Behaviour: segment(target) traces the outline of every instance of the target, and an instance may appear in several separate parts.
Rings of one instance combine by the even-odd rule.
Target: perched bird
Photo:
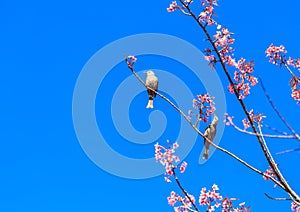
[[[150,88],[151,88],[156,91],[158,90],[158,79],[155,75],[153,71],[149,70],[150,71],[143,72],[147,75],[146,80],[146,86]],[[153,100],[156,96],[156,93],[153,91],[149,89],[147,89],[149,100],[148,98],[148,103],[146,107],[147,108],[153,108]]]
[[[216,134],[216,129],[218,122],[218,118],[216,114],[215,113],[212,121],[207,127],[205,130],[204,135],[204,145],[205,147],[204,152],[202,158],[204,160],[208,159],[208,155],[210,144],[207,140],[208,138],[212,143],[214,139]]]

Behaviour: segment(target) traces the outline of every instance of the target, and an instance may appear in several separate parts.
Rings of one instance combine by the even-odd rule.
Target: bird
[[[210,144],[211,143],[206,140],[209,139],[212,143],[214,139],[217,131],[218,118],[216,114],[215,113],[212,121],[206,128],[204,134],[204,152],[202,158],[203,160],[207,160],[208,158],[208,156]]]
[[[157,96],[155,95],[157,94],[152,90],[159,91],[158,90],[158,79],[153,71],[149,70],[144,72],[146,75],[146,81],[145,85],[154,90],[147,89],[148,97],[148,103],[146,107],[147,108],[153,108],[153,99]]]

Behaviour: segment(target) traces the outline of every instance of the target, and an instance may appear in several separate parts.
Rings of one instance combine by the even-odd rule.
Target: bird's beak
[[[147,71],[142,72],[145,74],[147,74]]]

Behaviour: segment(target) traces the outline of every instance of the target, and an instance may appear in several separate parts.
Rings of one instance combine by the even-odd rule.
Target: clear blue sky
[[[162,33],[178,37],[189,42],[201,50],[205,48],[207,44],[203,42],[203,35],[191,19],[178,13],[169,14],[166,10],[170,2],[162,0],[146,1],[73,1],[15,1],[1,0],[0,5],[0,24],[1,30],[0,51],[1,129],[0,168],[0,211],[14,212],[21,211],[59,211],[86,211],[90,212],[109,211],[172,211],[165,200],[171,190],[176,190],[175,185],[165,183],[162,176],[141,180],[124,179],[110,174],[96,166],[87,156],[81,147],[75,133],[72,117],[72,97],[77,78],[87,61],[100,49],[112,42],[123,37],[140,33]],[[217,11],[219,21],[235,33],[237,57],[245,57],[256,61],[255,74],[262,78],[272,98],[288,121],[299,132],[299,107],[291,100],[288,83],[289,77],[288,73],[268,63],[263,51],[273,42],[277,45],[284,44],[290,56],[300,57],[299,30],[299,1],[253,1],[220,1]],[[197,197],[202,187],[210,187],[215,183],[219,185],[223,196],[236,197],[250,205],[254,211],[290,211],[290,202],[273,202],[264,196],[265,192],[276,197],[286,197],[279,189],[273,189],[273,184],[264,181],[262,177],[252,172],[226,155],[217,151],[209,161],[203,165],[197,163],[202,146],[202,139],[198,139],[197,143],[186,159],[189,165],[186,174],[182,176],[182,183]],[[152,157],[154,141],[142,147],[138,144],[131,143],[120,136],[114,127],[108,112],[114,88],[131,74],[124,63],[120,63],[111,71],[98,92],[95,108],[98,124],[109,145],[116,150],[130,157],[143,158]],[[268,169],[257,142],[253,137],[243,135],[230,128],[226,128],[220,144],[262,170]],[[193,92],[205,92],[202,85],[196,86],[188,73],[180,73],[182,64],[169,62],[162,58],[140,57],[138,62],[140,70],[151,68],[171,70],[193,87]],[[252,94],[246,101],[248,107],[264,113],[268,116],[266,123],[281,130],[287,131],[272,111],[258,86],[251,90]],[[292,153],[276,157],[289,183],[300,193],[298,173],[300,158],[298,153]],[[132,123],[138,131],[146,131],[149,127],[147,122],[149,113],[145,108],[145,91],[135,98],[129,111]],[[167,129],[159,140],[162,144],[166,139],[175,140],[180,126],[176,125],[179,119],[162,100],[157,99],[155,103],[158,109],[164,112],[166,116],[171,116]],[[286,140],[268,140],[272,153],[300,146],[299,142]],[[226,93],[227,111],[241,121],[243,116],[232,95]],[[223,87],[227,86],[224,76],[220,73],[220,78],[224,80]]]

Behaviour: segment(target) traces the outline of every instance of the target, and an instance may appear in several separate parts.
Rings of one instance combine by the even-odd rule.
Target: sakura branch
[[[190,110],[188,113],[191,120],[192,116],[196,116],[197,118],[197,119],[194,125],[195,126],[197,127],[198,123],[201,121],[207,122],[208,121],[208,117],[214,113],[216,109],[214,105],[214,100],[213,102],[214,97],[213,97],[208,94],[200,94],[202,95],[197,95],[197,98],[193,99],[193,108],[197,111],[195,114],[193,110]]]
[[[176,111],[180,113],[180,114],[190,125],[195,131],[197,134],[204,138],[204,134],[197,128],[197,126],[192,123],[189,116],[188,116],[179,108],[171,101],[163,95],[157,91],[147,86],[143,80],[138,76],[133,67],[134,63],[138,60],[133,56],[127,56],[129,57],[124,56],[124,58],[128,68],[130,69],[132,73],[142,85],[146,88],[151,90],[157,94],[160,97],[171,105]],[[276,184],[283,189],[284,189],[283,185],[277,180],[271,176],[265,175],[267,174],[263,172],[249,164],[248,163],[229,151],[217,145],[210,140],[206,138],[206,141],[210,143],[212,146],[221,151],[227,154],[232,157],[239,162],[252,170],[257,173],[263,176],[267,176]],[[205,104],[206,101],[201,102]]]
[[[207,190],[205,187],[201,189],[201,192],[199,196],[199,205],[197,205],[195,197],[187,192],[180,181],[175,170],[179,169],[181,174],[186,171],[187,163],[183,161],[179,167],[173,163],[177,163],[180,161],[179,157],[175,155],[175,151],[179,146],[177,142],[171,144],[168,140],[168,148],[162,146],[157,143],[155,145],[155,156],[156,160],[162,164],[165,168],[165,178],[166,182],[171,183],[171,177],[174,177],[175,181],[181,192],[184,196],[178,194],[174,191],[171,191],[170,196],[167,198],[169,205],[173,207],[175,212],[185,212],[189,211],[194,212],[200,212],[199,206],[202,207],[207,207],[206,211],[214,211],[218,209],[222,210],[222,212],[227,212],[234,211],[245,212],[249,211],[249,207],[245,207],[245,203],[241,203],[238,207],[234,208],[234,203],[233,201],[237,198],[223,198],[218,192],[219,188],[215,183],[212,187],[212,190]]]
[[[286,55],[287,51],[283,45],[277,46],[276,47],[273,43],[267,48],[266,52],[266,56],[269,58],[269,62],[273,64],[278,65],[281,67],[284,66],[291,75],[292,77],[289,83],[291,84],[291,89],[292,91],[291,96],[295,99],[298,104],[300,103],[300,92],[299,88],[300,84],[300,78],[294,73],[290,67],[296,68],[300,71],[300,59],[295,59],[291,57],[288,58],[290,59],[286,59]]]
[[[230,46],[234,43],[234,39],[231,38],[232,33],[226,28],[217,23],[212,17],[215,16],[214,7],[217,6],[217,0],[202,0],[202,10],[198,16],[191,9],[191,4],[183,0],[179,0],[185,10],[196,22],[203,31],[207,39],[211,45],[212,49],[208,48],[205,50],[207,59],[209,60],[211,66],[215,69],[216,63],[220,64],[229,82],[229,86],[228,87],[229,91],[235,95],[247,118],[247,122],[252,129],[258,141],[266,159],[276,176],[282,187],[292,199],[300,205],[300,198],[289,185],[275,164],[274,159],[261,133],[260,134],[243,100],[246,96],[250,94],[250,85],[253,86],[257,83],[257,79],[252,75],[254,68],[254,61],[247,61],[242,58],[237,63],[233,56],[234,47]],[[300,93],[297,87],[299,84],[299,79],[293,76],[292,81],[292,95],[296,100],[300,100]],[[209,26],[215,26],[218,32],[213,36],[211,36],[207,28]],[[237,69],[234,73],[234,77],[233,78],[229,72],[229,67]],[[298,60],[289,60],[289,63],[298,67]],[[274,52],[285,53],[284,49],[282,48]],[[284,61],[280,55],[278,60],[275,56],[276,61]],[[285,63],[283,63],[286,67]]]
[[[232,126],[238,131],[242,133],[248,134],[249,135],[256,136],[256,134],[252,132],[247,130],[249,127],[249,122],[245,119],[242,120],[244,128],[245,129],[243,129],[236,125],[233,121],[234,117],[233,116],[229,116],[226,112],[225,114],[225,119],[224,121],[227,126]],[[272,134],[263,134],[264,137],[269,138],[289,139],[298,139],[297,137],[292,135],[287,135],[285,132],[284,135]],[[263,126],[267,126],[265,125],[263,124]]]
[[[266,89],[263,83],[262,84],[262,80],[260,80],[260,83],[263,90],[268,101],[277,115],[286,126],[289,129],[296,139],[300,140],[300,137],[296,132],[290,125],[283,116],[277,108],[273,102]]]

